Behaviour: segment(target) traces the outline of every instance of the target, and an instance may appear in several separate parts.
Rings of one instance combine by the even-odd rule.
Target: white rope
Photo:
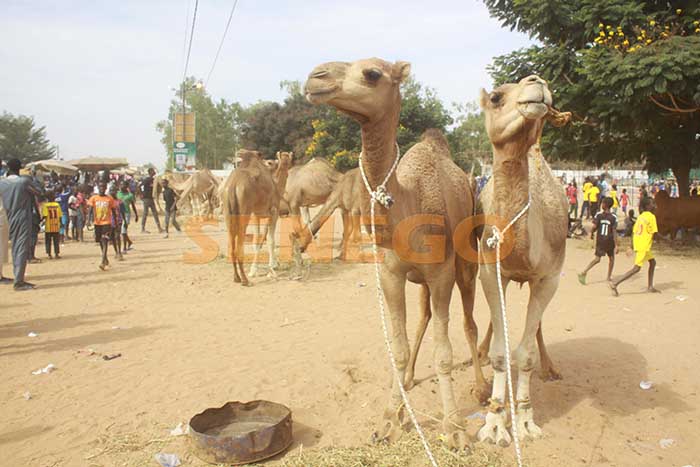
[[[531,199],[529,195],[527,204],[506,226],[502,232],[495,226],[492,227],[493,231],[493,236],[487,239],[487,245],[491,248],[496,248],[496,270],[503,327],[505,346],[505,359],[511,418],[512,422],[512,433],[518,466],[522,467],[522,456],[517,429],[517,423],[515,409],[515,403],[513,391],[509,336],[504,293],[501,274],[500,247],[504,239],[505,233],[529,210],[531,203]]]
[[[386,191],[386,184],[396,169],[400,157],[398,144],[396,144],[396,158],[390,170],[382,183],[378,186],[376,190],[372,190],[364,170],[362,163],[362,153],[360,154],[359,161],[360,172],[366,188],[370,196],[370,215],[373,257],[374,255],[376,288],[385,343],[388,353],[394,376],[399,388],[403,403],[416,430],[420,438],[426,453],[433,467],[438,467],[437,463],[411,405],[398,370],[392,348],[387,325],[383,289],[381,285],[380,270],[380,265],[378,257],[378,249],[376,240],[375,207],[377,202],[383,205],[389,201],[389,206],[393,201]]]

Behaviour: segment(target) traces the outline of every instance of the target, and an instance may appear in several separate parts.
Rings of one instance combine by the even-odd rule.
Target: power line
[[[185,66],[185,62],[187,51],[188,36],[189,20],[190,10],[191,4],[191,0],[188,0],[187,5],[185,22],[184,33],[183,47],[181,63],[182,69],[184,74]]]
[[[205,83],[205,87],[207,85],[217,63],[218,58],[222,49],[224,43],[236,8],[238,0],[234,0],[234,1],[227,23],[225,30],[217,51],[213,62]]]
[[[195,5],[193,14],[192,25],[190,34],[189,43],[185,65],[183,75],[183,83],[185,81],[191,53],[191,49],[192,45],[197,13],[198,5],[198,0],[195,0]]]

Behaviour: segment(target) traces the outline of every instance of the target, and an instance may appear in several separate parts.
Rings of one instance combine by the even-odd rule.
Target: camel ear
[[[402,61],[398,61],[393,64],[392,69],[392,78],[395,83],[400,83],[404,81],[408,78],[410,74],[411,66],[409,62]]]
[[[481,109],[485,109],[488,105],[489,99],[489,95],[486,91],[486,90],[482,88],[480,92],[480,97],[479,101]]]

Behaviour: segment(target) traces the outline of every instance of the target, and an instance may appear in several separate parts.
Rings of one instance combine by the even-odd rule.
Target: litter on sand
[[[670,439],[661,439],[659,442],[659,444],[662,449],[666,449],[670,447],[675,444],[675,441],[674,440],[669,438]]]
[[[102,355],[102,359],[106,361],[112,360],[118,358],[122,356],[122,354],[121,353],[118,353],[114,354],[108,354]]]
[[[163,467],[176,467],[182,464],[179,458],[176,454],[159,453],[154,456],[156,461]]]
[[[643,390],[648,390],[652,388],[653,384],[651,381],[642,381],[639,383],[639,387]]]
[[[50,363],[45,367],[32,372],[33,375],[47,374],[50,373],[56,369],[56,367],[54,364]]]
[[[37,337],[38,335],[37,333],[33,332],[29,332],[27,336],[30,337]]]
[[[359,282],[357,285],[358,288],[361,288],[366,287],[366,283],[364,282]]]
[[[189,425],[185,426],[183,422],[180,422],[175,428],[170,431],[170,435],[173,436],[181,436],[187,434],[189,430]]]
[[[481,412],[476,412],[472,414],[467,416],[466,418],[469,420],[477,420],[482,419],[482,420],[486,418],[486,415]]]
[[[686,301],[688,298],[687,296],[681,295],[677,295],[675,298],[677,301],[682,302]]]
[[[24,399],[28,401],[28,400],[32,399],[32,397],[31,393],[27,391],[23,395]]]

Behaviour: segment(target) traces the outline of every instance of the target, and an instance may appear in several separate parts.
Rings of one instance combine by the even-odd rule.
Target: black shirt
[[[153,195],[152,196],[153,188],[153,177],[149,176],[142,179],[141,183],[142,199],[152,199]]]
[[[594,225],[596,228],[597,236],[595,245],[608,247],[614,245],[614,233],[617,226],[617,217],[613,214],[609,212],[599,212],[594,219]]]
[[[175,193],[170,187],[166,187],[168,188],[164,188],[163,194],[163,198],[165,202],[165,206],[167,211],[170,211],[173,206],[174,205],[176,200]]]

